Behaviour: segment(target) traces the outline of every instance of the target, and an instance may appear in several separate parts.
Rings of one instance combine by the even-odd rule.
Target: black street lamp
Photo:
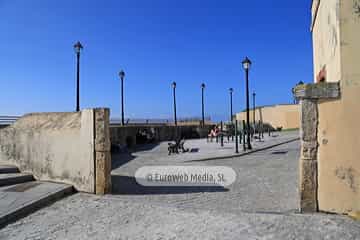
[[[176,83],[175,80],[172,84],[173,92],[173,97],[174,113],[174,121],[176,127],[177,125],[177,119],[176,104]]]
[[[229,89],[230,95],[230,122],[233,128],[233,88],[231,88]],[[232,134],[232,141],[234,140],[233,137],[234,139],[234,134]],[[235,132],[236,138],[237,136]]]
[[[201,84],[202,96],[202,125],[204,128],[205,124],[205,120],[204,109],[204,94],[205,84],[203,83]]]
[[[76,92],[76,110],[77,112],[80,111],[80,53],[83,48],[83,47],[79,41],[74,45],[74,49],[77,57],[77,75]]]
[[[255,117],[256,117],[255,102],[256,93],[254,91],[252,95],[253,97],[253,118],[254,132],[255,130],[255,126],[256,122]]]
[[[247,56],[242,63],[244,71],[245,69],[246,85],[246,113],[247,131],[247,146],[248,150],[251,150],[252,148],[250,141],[250,133],[249,108],[249,78],[248,80],[249,70],[250,69],[252,62],[251,64],[250,58],[249,60]]]
[[[229,89],[230,95],[230,122],[233,123],[233,88],[231,88]]]
[[[119,73],[119,75],[121,82],[121,123],[124,127],[125,124],[124,119],[124,88],[123,84],[124,86],[124,81],[125,73],[122,69]]]

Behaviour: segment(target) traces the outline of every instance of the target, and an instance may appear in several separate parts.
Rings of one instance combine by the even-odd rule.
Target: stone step
[[[0,187],[0,228],[18,219],[31,213],[40,208],[45,206],[50,203],[59,199],[73,192],[73,188],[71,185],[48,182],[38,181],[29,181],[31,182],[22,183],[10,186]]]
[[[9,173],[19,173],[19,169],[15,166],[7,165],[0,165],[0,174]]]
[[[3,173],[5,174],[0,174],[0,187],[5,186],[22,183],[34,180],[33,175],[24,173]]]

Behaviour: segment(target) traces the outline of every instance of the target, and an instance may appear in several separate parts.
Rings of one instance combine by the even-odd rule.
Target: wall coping
[[[340,86],[339,82],[321,82],[319,83],[307,84],[303,84],[295,86],[294,91],[295,97],[301,99],[336,99],[340,98]]]

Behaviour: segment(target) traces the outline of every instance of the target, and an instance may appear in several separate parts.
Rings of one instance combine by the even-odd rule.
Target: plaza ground
[[[42,209],[0,230],[0,239],[360,239],[360,224],[346,216],[323,214],[298,214],[298,162],[300,150],[300,141],[295,141],[280,146],[246,155],[232,158],[203,161],[196,161],[190,153],[168,156],[164,144],[150,146],[146,149],[125,155],[119,154],[113,156],[114,168],[112,172],[113,194],[101,197],[82,193],[75,194]],[[233,168],[237,175],[236,182],[230,186],[225,188],[198,187],[190,188],[147,188],[137,185],[133,174],[139,166],[150,165],[171,165],[226,166]],[[197,148],[200,153],[207,142],[189,142],[188,148]]]

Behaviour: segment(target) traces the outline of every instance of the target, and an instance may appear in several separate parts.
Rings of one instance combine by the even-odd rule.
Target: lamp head
[[[248,57],[246,57],[242,62],[243,69],[246,70],[250,69],[252,63]]]
[[[82,44],[78,41],[74,46],[74,49],[76,53],[80,53],[83,48]]]
[[[119,73],[119,77],[122,79],[125,77],[125,73],[122,69]]]

